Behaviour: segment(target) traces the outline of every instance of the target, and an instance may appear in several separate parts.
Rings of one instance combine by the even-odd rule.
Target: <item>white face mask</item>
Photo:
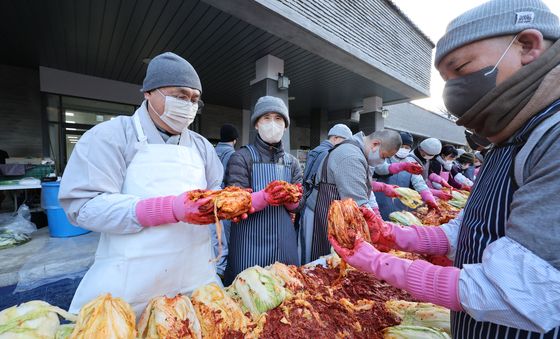
[[[410,150],[406,148],[401,148],[397,151],[396,155],[398,158],[403,159],[407,157],[410,153]]]
[[[262,140],[270,144],[274,144],[279,142],[282,138],[285,129],[283,125],[277,122],[273,121],[267,122],[262,122],[257,125],[258,133]]]
[[[443,166],[446,171],[450,171],[452,169],[453,161],[449,160],[445,160],[447,161],[444,161]]]
[[[425,155],[422,157],[426,160],[430,160],[434,158],[434,156],[432,155]]]
[[[187,128],[195,119],[198,108],[198,104],[190,101],[183,100],[170,96],[165,96],[159,89],[157,90],[165,99],[164,113],[160,115],[160,119],[172,129],[176,132],[181,132]],[[151,104],[152,103],[148,102],[152,109],[157,112]]]
[[[378,147],[377,150],[373,151],[370,151],[368,155],[368,163],[369,165],[374,167],[383,164],[385,161],[385,159],[381,157],[380,152],[380,147]]]

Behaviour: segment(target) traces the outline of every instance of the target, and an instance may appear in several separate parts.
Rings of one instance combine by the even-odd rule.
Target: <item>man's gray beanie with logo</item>
[[[499,36],[514,35],[526,29],[535,29],[541,32],[545,39],[554,41],[560,39],[560,24],[557,16],[551,12],[547,6],[540,0],[491,0],[464,13],[449,23],[445,34],[437,43],[434,63],[436,67],[444,57],[455,49],[479,40]]]

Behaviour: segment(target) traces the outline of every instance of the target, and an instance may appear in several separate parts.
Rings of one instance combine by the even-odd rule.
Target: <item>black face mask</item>
[[[480,147],[486,148],[487,147],[492,143],[487,139],[477,134],[467,130],[465,130],[465,136],[470,148],[473,149],[477,149]]]
[[[446,82],[443,92],[443,99],[446,107],[450,113],[459,118],[473,106],[486,94],[496,87],[496,81],[498,70],[495,66],[489,66],[478,71]]]

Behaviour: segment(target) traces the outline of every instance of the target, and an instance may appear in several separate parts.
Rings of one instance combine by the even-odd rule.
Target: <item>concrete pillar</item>
[[[317,108],[313,108],[310,113],[310,147],[313,148],[319,145],[327,136],[329,124],[328,123],[328,115],[326,110]]]
[[[250,134],[253,129],[254,132],[254,128],[250,127],[250,122],[251,110],[242,109],[242,120],[241,141],[241,145],[247,145],[249,142],[250,138]]]
[[[289,109],[288,94],[288,89],[279,89],[278,82],[279,74],[284,74],[284,62],[283,60],[271,55],[267,55],[255,61],[256,71],[256,78],[250,82],[251,92],[251,115],[258,98],[267,95],[273,96],[281,98]],[[282,141],[284,150],[288,152],[290,151],[290,129],[288,128],[284,134]],[[252,142],[256,136],[256,131],[253,125],[250,124],[250,119],[248,119],[249,138],[249,142]]]
[[[363,109],[360,113],[360,120],[359,122],[360,130],[364,132],[365,135],[368,135],[375,131],[383,130],[384,126],[384,119],[382,115],[383,106],[383,102],[382,98],[377,96],[369,97],[363,99]]]

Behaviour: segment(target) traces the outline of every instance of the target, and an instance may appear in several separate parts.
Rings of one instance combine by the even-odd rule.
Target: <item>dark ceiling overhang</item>
[[[165,51],[172,51],[186,58],[198,71],[202,81],[205,101],[219,105],[240,108],[249,108],[250,82],[255,76],[255,61],[269,53],[285,61],[285,73],[291,80],[289,91],[291,112],[295,115],[307,115],[312,108],[320,108],[328,111],[345,109],[360,106],[363,98],[376,95],[382,97],[385,102],[399,102],[424,95],[419,91],[396,86],[390,75],[379,74],[379,81],[370,73],[359,75],[359,68],[353,71],[336,63],[318,50],[316,44],[307,49],[285,37],[276,35],[204,2],[175,0],[165,1],[139,0],[90,0],[30,1],[13,0],[0,2],[0,22],[2,51],[0,57],[0,63],[35,68],[43,66],[141,85],[146,68],[144,60]],[[391,81],[390,86],[383,83]]]

